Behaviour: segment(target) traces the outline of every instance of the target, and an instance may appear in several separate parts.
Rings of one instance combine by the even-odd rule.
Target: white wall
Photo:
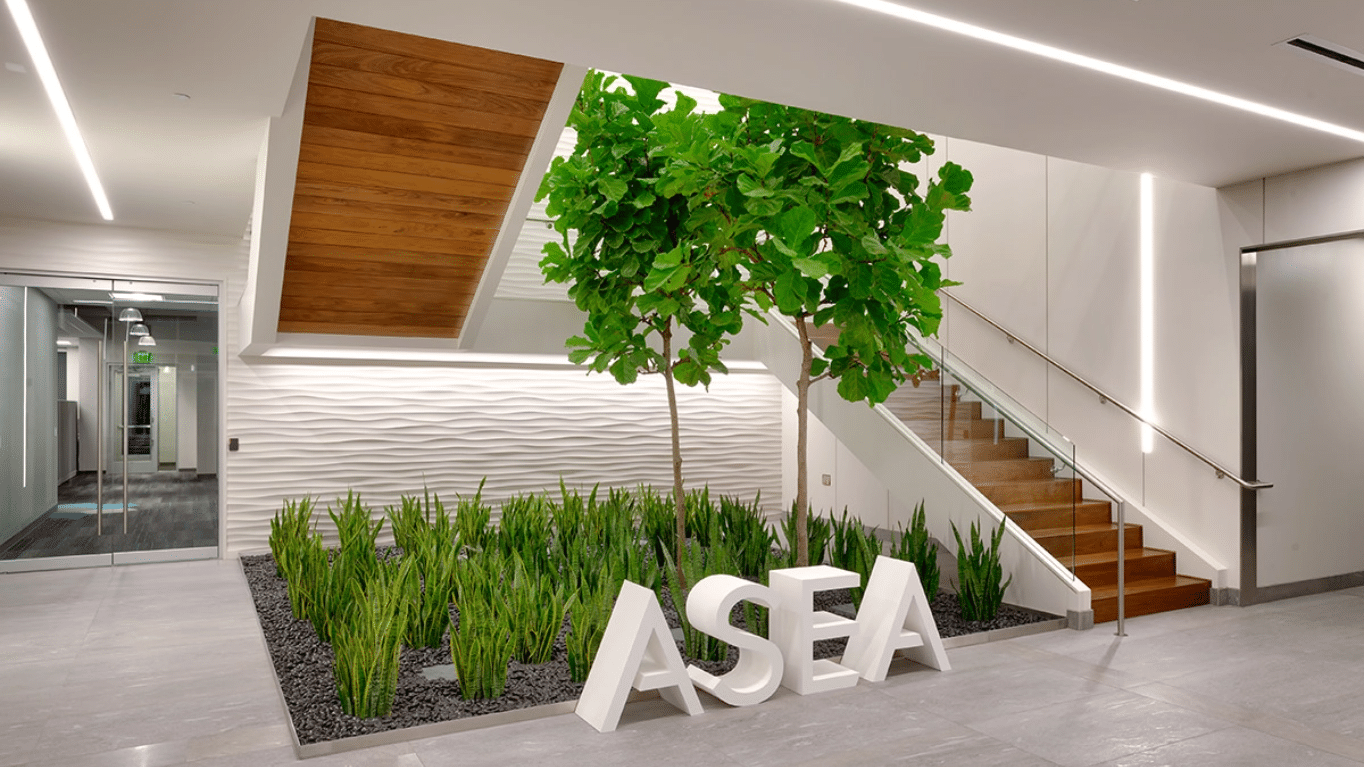
[[[1364,558],[1359,555],[1360,518],[1352,474],[1364,442],[1357,394],[1364,338],[1359,337],[1358,296],[1364,288],[1364,245],[1356,240],[1293,249],[1261,252],[1257,258],[1258,477],[1275,485],[1259,494],[1257,521],[1257,586],[1265,587],[1364,571]],[[1225,244],[1231,253],[1244,246],[1364,230],[1364,163],[1362,159],[1249,182],[1221,190],[1220,199]]]
[[[975,173],[971,213],[950,213],[947,237],[954,254],[948,263],[948,277],[963,283],[951,292],[1135,410],[1140,402],[1139,175],[947,138],[946,156]],[[1235,486],[1160,437],[1152,454],[1141,454],[1139,424],[949,300],[941,338],[952,354],[980,373],[1074,444],[1077,457],[1135,503],[1135,521],[1145,523],[1148,545],[1184,550],[1191,544],[1204,550],[1200,562],[1181,563],[1181,570],[1220,580],[1233,573],[1239,557],[1238,498]],[[1155,183],[1155,418],[1163,427],[1212,458],[1234,468],[1239,458],[1237,279],[1235,254],[1225,249],[1217,191],[1156,178]]]
[[[0,366],[0,542],[5,541],[56,505],[58,480],[56,394],[56,339],[58,310],[55,304],[39,291],[21,287],[0,286],[0,360],[4,361]]]
[[[177,413],[185,416],[177,418],[176,440],[177,444],[177,470],[198,470],[198,374],[193,365],[187,364],[177,371]]]
[[[458,493],[472,494],[486,476],[485,498],[499,500],[521,491],[555,489],[561,478],[571,486],[671,486],[671,461],[667,407],[661,379],[649,376],[625,388],[606,375],[588,375],[576,369],[405,367],[370,365],[306,365],[250,364],[234,383],[232,436],[241,439],[241,452],[230,454],[232,492],[228,536],[233,549],[264,546],[269,519],[284,499],[314,494],[328,501],[352,486],[376,505],[395,503],[401,493],[419,492],[424,484],[450,500]],[[751,496],[759,492],[772,508],[780,496],[778,386],[770,375],[738,373],[719,377],[708,391],[679,387],[679,402],[685,476],[690,487],[708,483],[713,491]]]
[[[158,361],[157,404],[157,459],[160,464],[176,464],[178,451],[178,403],[176,366],[162,364]]]
[[[99,340],[86,338],[78,340],[78,346],[68,352],[68,365],[75,361],[73,367],[78,376],[76,382],[68,384],[68,394],[79,401],[79,471],[95,471],[98,467],[98,427],[97,404],[101,361],[99,355]]]

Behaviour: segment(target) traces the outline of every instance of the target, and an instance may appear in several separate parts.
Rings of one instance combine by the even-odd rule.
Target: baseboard
[[[1068,627],[1074,630],[1088,630],[1093,628],[1094,624],[1094,614],[1092,610],[1078,611],[1067,610],[1066,623]]]
[[[1355,572],[1293,582],[1260,587],[1254,590],[1250,603],[1257,604],[1351,588],[1364,585],[1364,571]]]
[[[1241,603],[1240,590],[1236,588],[1217,588],[1215,587],[1210,589],[1210,605],[1215,606],[1239,606]]]

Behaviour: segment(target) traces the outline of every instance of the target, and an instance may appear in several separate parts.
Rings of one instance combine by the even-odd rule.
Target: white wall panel
[[[969,194],[972,201],[970,213],[950,212],[950,243],[954,254],[948,262],[952,279],[964,283],[951,291],[975,306],[989,305],[991,317],[1030,343],[1045,349],[1047,324],[1047,216],[1046,157],[965,141],[953,139],[948,141],[951,160],[974,172],[975,182]]]
[[[1049,233],[1048,296],[1050,307],[1048,353],[1129,405],[1139,401],[1139,176],[1052,158],[1049,162],[1048,185],[1048,227]]]
[[[1360,381],[1364,379],[1364,304],[1356,298],[1364,288],[1364,242],[1355,240],[1259,254],[1257,279],[1258,447],[1260,474],[1275,486],[1259,493],[1258,550],[1258,585],[1262,587],[1364,570],[1364,520],[1355,478],[1364,441],[1364,408],[1358,407]]]
[[[573,486],[672,485],[668,415],[662,379],[651,376],[625,388],[609,377],[569,370],[295,365],[249,365],[234,383],[231,436],[241,439],[241,452],[230,454],[232,510],[227,520],[230,551],[265,546],[269,519],[285,499],[311,494],[330,500],[352,486],[377,507],[426,486],[448,498],[473,492],[486,476],[485,499],[500,500],[518,492],[555,489],[561,477]],[[769,507],[779,501],[781,480],[778,383],[765,374],[719,376],[709,391],[680,387],[679,396],[685,475],[691,488],[709,484],[712,491],[751,497],[760,491]]]
[[[1234,467],[1239,463],[1239,260],[1231,254],[1218,258],[1223,252],[1217,191],[1208,188],[1157,179],[1154,188],[1155,216],[1155,372],[1154,401],[1156,422],[1223,465]],[[1158,448],[1172,447],[1157,438]]]
[[[957,139],[944,141],[949,158],[975,174],[970,213],[950,212],[948,232],[954,256],[947,262],[950,278],[963,283],[951,292],[1044,352],[1047,346],[1047,170],[1045,157]],[[943,301],[946,319],[942,336],[951,352],[1037,416],[1046,418],[1046,363],[1022,347],[1010,344],[1002,334],[951,300]]]
[[[1364,229],[1364,158],[1269,178],[1264,181],[1264,242],[1275,242]]]

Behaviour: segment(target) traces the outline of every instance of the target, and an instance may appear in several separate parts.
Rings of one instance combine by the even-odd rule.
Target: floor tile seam
[[[1005,740],[991,733],[983,731],[972,725],[957,722],[957,724],[993,742],[1008,748],[1012,748],[1030,755],[1048,764],[1056,765],[1058,767],[1064,767],[1061,763],[1055,761],[1022,745]]]
[[[1364,761],[1364,740],[1322,729],[1280,715],[1259,711],[1173,686],[1164,681],[1157,681],[1130,691],[1135,694],[1192,711],[1201,715],[1229,722],[1233,726],[1256,731],[1266,735],[1357,761]]]
[[[192,759],[188,758],[197,745],[216,745],[215,740],[227,738],[242,730],[254,731],[276,729],[282,726],[277,724],[253,724],[245,727],[235,727],[214,733],[147,743],[121,746],[110,749],[65,753],[56,759],[90,759],[104,755],[115,755],[127,752],[168,751],[181,755],[173,763],[191,764],[198,761],[233,757],[280,748],[281,744],[251,744],[235,750],[230,747]],[[54,761],[51,756],[22,764],[39,764]],[[43,748],[46,731],[42,734],[38,746]],[[292,747],[292,742],[284,744]]]
[[[1132,687],[1150,683],[1158,680],[1141,678],[1133,673],[1084,661],[1070,656],[1028,646],[1024,651],[1018,653],[1031,663],[1072,676],[1107,686],[1118,691],[1127,691]]]

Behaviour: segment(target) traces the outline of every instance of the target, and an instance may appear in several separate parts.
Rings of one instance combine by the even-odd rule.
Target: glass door
[[[157,448],[157,414],[159,402],[157,395],[158,372],[155,365],[129,364],[126,371],[127,394],[125,398],[124,366],[113,362],[108,369],[109,394],[106,401],[115,404],[105,415],[110,442],[107,447],[107,453],[112,459],[108,470],[121,475],[126,464],[129,474],[143,474],[157,471],[159,467],[159,454]]]
[[[0,494],[0,572],[208,558],[218,556],[220,492],[217,478],[219,330],[216,286],[0,274]]]

